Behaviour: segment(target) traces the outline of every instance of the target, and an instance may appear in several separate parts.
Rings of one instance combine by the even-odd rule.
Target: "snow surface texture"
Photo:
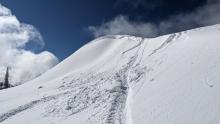
[[[220,124],[220,47],[220,25],[215,25],[209,27],[201,28],[151,39],[146,39],[138,37],[122,35],[108,36],[99,38],[91,42],[80,49],[68,58],[46,73],[38,78],[25,84],[12,88],[0,91],[0,124],[86,124],[172,124]]]

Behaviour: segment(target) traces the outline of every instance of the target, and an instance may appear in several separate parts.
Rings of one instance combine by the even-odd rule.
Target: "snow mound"
[[[148,123],[152,124],[170,123],[187,124],[216,124],[220,123],[220,75],[220,36],[220,25],[213,25],[215,26],[206,27],[187,31],[163,36],[151,39],[124,35],[105,36],[97,39],[86,45],[55,67],[36,79],[20,86],[0,91],[0,123],[5,124],[10,124],[19,123],[26,124],[30,123],[35,124],[69,124],[73,123],[78,124],[144,124]]]

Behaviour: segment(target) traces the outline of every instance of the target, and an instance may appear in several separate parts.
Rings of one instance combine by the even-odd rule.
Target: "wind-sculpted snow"
[[[218,124],[220,121],[220,95],[219,78],[220,68],[220,39],[217,35],[220,33],[219,26],[216,26],[193,30],[164,36],[153,39],[147,39],[138,37],[123,35],[107,36],[96,39],[83,47],[71,56],[62,62],[57,66],[37,79],[23,85],[5,90],[0,91],[0,124],[12,124],[16,123],[21,124],[98,124],[159,124],[163,123],[194,124]]]

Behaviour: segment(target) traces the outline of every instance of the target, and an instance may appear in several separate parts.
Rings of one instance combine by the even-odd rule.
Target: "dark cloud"
[[[131,0],[133,1],[129,0],[117,0],[115,4],[117,6],[122,6],[126,4],[130,6],[135,9],[135,8],[142,7],[143,7],[147,9],[151,9],[150,10],[155,8],[161,5],[162,1],[160,0]]]
[[[215,24],[220,23],[220,0],[207,0],[205,5],[199,7],[190,12],[173,15],[164,20],[159,21],[158,23],[150,22],[136,22],[132,21],[127,17],[122,15],[118,16],[112,20],[104,23],[99,26],[90,26],[89,29],[93,34],[96,37],[104,35],[113,34],[128,34],[137,36],[148,37],[152,37],[160,35],[165,34],[181,31],[190,29],[203,26],[211,25]],[[139,0],[135,0],[136,5],[137,4],[144,4]]]
[[[203,6],[198,8],[194,11],[189,13],[184,13],[169,17],[169,19],[160,22],[160,23],[158,27],[160,28],[158,28],[162,34],[173,32],[190,29],[196,27],[197,27],[216,24],[220,22],[220,13],[219,15],[220,9],[220,1],[218,0],[208,0],[206,5]]]

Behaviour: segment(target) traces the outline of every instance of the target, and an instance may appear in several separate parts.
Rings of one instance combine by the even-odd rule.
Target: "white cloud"
[[[34,41],[36,45],[43,47],[44,43],[42,38],[38,30],[31,25],[26,24],[22,23],[13,15],[9,9],[5,7],[0,4],[0,79],[2,79],[4,75],[7,66],[11,68],[10,72],[11,74],[10,79],[15,83],[23,83],[36,77],[40,75],[58,63],[58,58],[51,53],[46,51],[44,51],[38,54],[28,50],[25,50],[25,46],[29,43]]]
[[[121,34],[134,35],[138,36],[151,37],[156,36],[158,32],[157,31],[155,25],[151,23],[133,22],[128,19],[127,17],[123,16],[119,16],[117,17],[111,21],[104,23],[100,26],[89,26],[89,30],[93,33],[95,37],[98,37],[104,35],[110,35]]]
[[[11,15],[11,11],[9,9],[5,7],[0,4],[0,14],[1,16],[6,15],[4,16]]]
[[[220,13],[219,15],[220,9],[220,0],[207,0],[207,4],[198,8],[195,10],[191,12],[187,13],[183,13],[176,15],[171,16],[167,19],[166,20],[162,20],[158,23],[156,24],[152,22],[135,22],[130,20],[126,17],[121,15],[108,22],[103,23],[99,26],[89,26],[88,28],[92,33],[95,37],[97,37],[110,34],[128,34],[137,36],[148,37],[153,37],[159,35],[167,34],[190,29],[203,26],[211,25],[215,24],[220,23]]]

